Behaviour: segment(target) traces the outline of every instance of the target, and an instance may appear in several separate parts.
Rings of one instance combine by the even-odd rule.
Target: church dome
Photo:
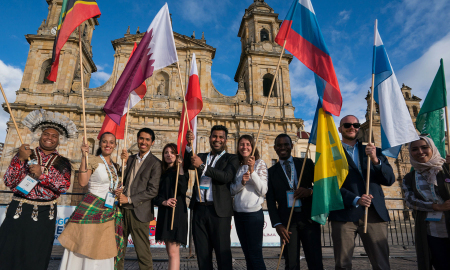
[[[263,1],[265,0],[254,0],[254,2],[248,7],[247,11],[249,12],[256,11],[261,12],[265,12],[274,13],[274,11],[268,4]]]

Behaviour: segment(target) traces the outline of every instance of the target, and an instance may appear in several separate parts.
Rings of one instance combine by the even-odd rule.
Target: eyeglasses
[[[361,125],[360,123],[344,123],[341,125],[345,128],[350,128],[352,126],[357,129],[359,129]]]

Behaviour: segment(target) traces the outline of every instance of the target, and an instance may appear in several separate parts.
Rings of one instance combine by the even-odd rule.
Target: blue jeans
[[[262,210],[258,210],[260,211],[245,213],[247,212],[234,212],[234,218],[236,230],[241,244],[242,249],[246,259],[247,269],[264,270],[266,269],[263,258],[262,250],[264,219],[264,215]]]

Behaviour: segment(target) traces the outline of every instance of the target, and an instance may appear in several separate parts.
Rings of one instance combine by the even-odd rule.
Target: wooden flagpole
[[[83,81],[84,76],[83,59],[82,54],[82,50],[81,31],[81,26],[78,27],[79,37],[79,46],[80,66],[81,82],[82,102],[82,114],[84,130],[84,144],[88,145],[87,138],[86,118],[85,111],[85,106],[84,87],[84,79]],[[86,154],[86,166],[88,166],[88,154]]]
[[[268,106],[273,89],[275,82],[277,79],[278,72],[282,58],[282,56],[283,56],[286,44],[286,39],[285,39],[280,56],[276,69],[273,81],[272,82],[269,94],[268,95],[267,100],[259,128],[258,131],[257,136],[255,141],[255,145],[259,144],[258,143],[259,137],[262,127],[265,116]],[[253,157],[256,149],[256,146],[252,151],[251,157],[252,155]]]
[[[130,113],[131,93],[128,98],[127,110],[125,122],[125,128],[124,141],[123,150],[124,148],[127,152],[127,145],[128,129]],[[125,160],[122,159],[122,173],[120,183],[124,184],[123,183],[124,173],[125,164]]]
[[[20,141],[23,146],[24,143],[22,137],[20,133],[16,122],[8,101],[6,95],[2,86],[0,82],[0,89],[1,91],[7,106],[9,112],[14,125]],[[29,157],[28,159],[30,159]]]
[[[301,171],[300,176],[298,180],[297,189],[300,187],[301,180],[303,175],[306,162],[310,146],[310,143],[308,143],[305,155],[303,162]],[[290,225],[296,202],[296,198],[294,196],[293,204],[291,208],[289,219],[288,221],[286,230],[289,232]],[[283,242],[280,254],[278,260],[277,267],[276,269],[278,270],[281,260],[282,255],[284,250],[285,244]]]
[[[372,141],[372,136],[373,116],[374,92],[374,83],[375,75],[373,71],[372,76],[371,97],[370,107],[369,116],[370,114],[369,121],[369,141],[367,142],[371,143]],[[370,167],[371,165],[370,158],[367,163],[366,185],[366,195],[369,195],[370,173]],[[365,207],[364,226],[364,233],[367,233],[367,227],[368,211],[368,207]],[[376,43],[377,27],[377,20],[375,20],[374,39],[374,47]]]

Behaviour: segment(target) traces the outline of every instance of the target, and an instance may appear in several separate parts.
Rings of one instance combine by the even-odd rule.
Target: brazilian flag
[[[332,115],[324,111],[319,99],[309,142],[316,145],[316,155],[314,177],[313,197],[311,219],[323,225],[325,224],[330,211],[344,209],[343,201],[340,189],[348,174],[348,164]]]
[[[62,6],[59,20],[57,28],[57,32],[56,37],[54,42],[52,58],[52,64],[51,71],[47,79],[51,81],[56,81],[58,69],[60,54],[61,50],[74,30],[83,22],[91,18],[98,17],[101,15],[99,8],[95,0],[63,0]]]

